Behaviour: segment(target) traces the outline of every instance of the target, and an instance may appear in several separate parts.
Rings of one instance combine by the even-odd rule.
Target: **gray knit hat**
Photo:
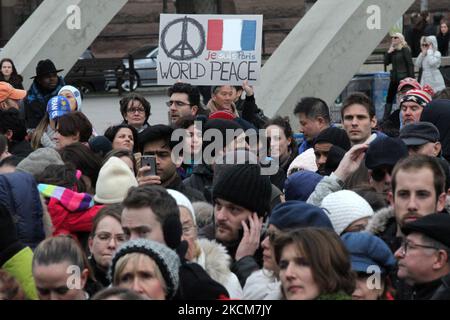
[[[166,283],[167,288],[166,299],[172,299],[175,295],[179,286],[179,269],[181,265],[179,258],[175,251],[160,243],[151,240],[143,239],[138,239],[136,240],[131,240],[123,244],[117,251],[113,257],[109,272],[109,276],[112,282],[113,280],[117,261],[122,257],[130,253],[141,253],[146,255],[153,259],[159,268]]]
[[[61,158],[60,154],[54,149],[50,148],[39,148],[30,154],[17,165],[16,169],[19,171],[26,172],[31,174],[35,177],[43,172],[47,166],[52,165],[65,165]]]

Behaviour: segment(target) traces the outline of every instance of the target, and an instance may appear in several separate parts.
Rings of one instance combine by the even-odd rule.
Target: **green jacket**
[[[336,292],[338,293],[322,294],[314,300],[350,300],[352,299],[351,296],[343,292]]]
[[[21,287],[24,291],[27,298],[33,300],[37,300],[38,296],[33,276],[32,275],[32,264],[33,254],[32,250],[28,246],[20,251],[2,265],[1,268],[8,272],[10,274],[17,280]]]

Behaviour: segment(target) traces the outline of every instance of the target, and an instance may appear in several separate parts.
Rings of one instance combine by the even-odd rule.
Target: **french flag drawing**
[[[251,51],[255,50],[256,30],[256,20],[228,19],[210,19],[208,22],[207,45],[207,50],[216,51]]]

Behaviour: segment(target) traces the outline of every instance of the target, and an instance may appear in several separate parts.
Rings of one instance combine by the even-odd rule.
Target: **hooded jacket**
[[[203,267],[212,279],[223,285],[228,291],[230,298],[235,299],[242,299],[243,295],[243,290],[236,275],[230,271],[231,258],[227,253],[225,247],[216,242],[205,239],[200,239],[198,242],[201,252],[196,262]]]
[[[103,205],[95,205],[91,195],[84,193],[78,193],[66,188],[43,184],[39,184],[38,188],[41,193],[48,201],[47,208],[51,218],[54,227],[53,236],[56,236],[60,234],[70,234],[77,238],[76,232],[91,232],[93,226],[92,221],[95,216],[102,207],[103,209]]]
[[[418,67],[423,69],[421,80],[420,83],[422,87],[426,84],[431,86],[435,92],[445,89],[445,83],[442,75],[439,69],[441,62],[441,54],[438,50],[437,40],[435,36],[427,36],[426,39],[427,43],[431,43],[433,47],[428,49],[426,56],[424,56],[421,52],[417,58],[415,64]]]

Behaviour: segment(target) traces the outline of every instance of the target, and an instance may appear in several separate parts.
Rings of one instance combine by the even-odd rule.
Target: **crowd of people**
[[[82,95],[76,87],[66,85],[54,63],[49,59],[38,62],[32,86],[26,92],[12,60],[2,59],[0,90],[0,299],[83,300],[89,299],[178,300],[214,299],[279,300],[450,300],[450,102],[447,89],[436,85],[434,71],[429,70],[437,51],[436,38],[422,38],[423,49],[415,63],[423,69],[421,82],[415,79],[410,50],[401,34],[394,34],[385,61],[394,65],[387,104],[397,103],[399,108],[379,122],[371,99],[362,93],[353,93],[342,103],[340,123],[333,123],[327,103],[318,97],[303,97],[292,109],[305,139],[298,145],[289,121],[280,115],[269,120],[257,106],[253,89],[246,81],[241,86],[223,85],[211,87],[211,99],[203,105],[199,89],[189,83],[176,83],[167,90],[168,124],[150,124],[153,105],[140,93],[132,93],[122,98],[116,110],[118,123],[99,134],[82,110]],[[266,175],[268,167],[275,165],[276,171]]]

